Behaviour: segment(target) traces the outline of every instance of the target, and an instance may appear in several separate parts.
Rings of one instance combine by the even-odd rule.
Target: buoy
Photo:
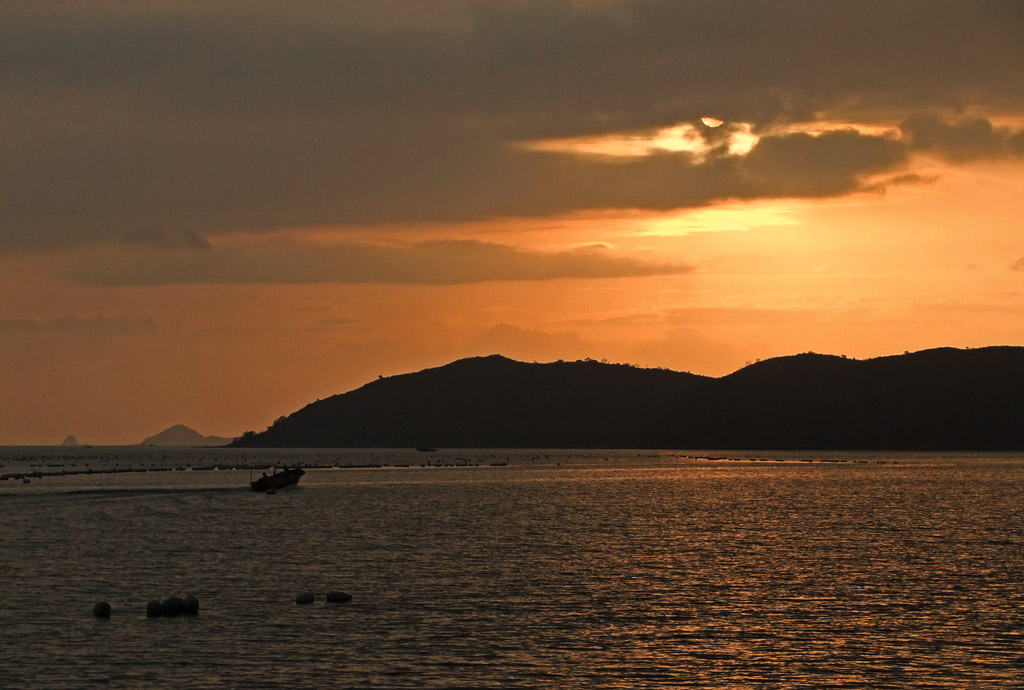
[[[308,604],[314,602],[314,595],[309,592],[304,592],[297,595],[296,600],[295,600],[297,604]]]
[[[111,611],[111,607],[109,603],[105,601],[100,601],[95,604],[93,608],[93,616],[105,618],[110,617]]]
[[[348,593],[336,591],[332,591],[326,593],[326,600],[329,602],[348,602],[352,600],[352,596]]]
[[[158,600],[150,600],[146,606],[146,613],[147,617],[158,617],[162,615],[162,603]]]
[[[193,615],[198,613],[199,603],[196,597],[190,595],[185,597],[183,600],[183,613]]]
[[[163,616],[175,616],[180,615],[183,611],[183,602],[181,598],[177,597],[169,597],[168,599],[164,600],[161,606],[161,612]]]

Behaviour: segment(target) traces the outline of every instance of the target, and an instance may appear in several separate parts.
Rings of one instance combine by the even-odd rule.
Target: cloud
[[[321,319],[316,321],[317,326],[325,326],[332,327],[349,326],[360,322],[359,320],[345,317],[335,317],[331,318]]]
[[[551,332],[523,328],[507,324],[497,324],[470,341],[460,356],[484,355],[499,353],[517,360],[546,362],[558,359],[573,360],[583,358],[601,359],[644,366],[661,366],[710,375],[723,375],[737,369],[745,361],[731,345],[709,338],[691,328],[674,328],[655,338],[638,340],[627,344],[586,338],[574,331],[559,331]]]
[[[224,233],[331,224],[472,219],[611,207],[674,208],[701,206],[720,199],[843,194],[858,188],[858,176],[901,158],[893,142],[838,137],[809,141],[771,137],[771,124],[853,113],[865,119],[972,106],[1013,113],[1024,109],[1024,43],[1019,40],[1024,11],[1022,3],[918,0],[841,3],[522,0],[395,0],[385,3],[246,0],[63,3],[58,13],[44,3],[13,0],[0,5],[0,99],[0,249],[42,249],[115,240],[150,227],[190,228],[196,238]],[[764,137],[747,160],[721,151],[702,164],[685,155],[657,155],[617,165],[521,151],[516,142],[639,131],[697,121],[706,115],[753,125]],[[960,129],[932,134],[940,140],[973,135]],[[1020,151],[1024,141],[1010,136],[1005,146]]]
[[[756,196],[829,196],[854,191],[860,188],[862,176],[891,170],[903,164],[907,156],[905,148],[897,141],[885,137],[864,135],[852,130],[842,130],[815,136],[802,133],[762,138],[742,163],[743,172],[754,182],[751,188]]]
[[[0,319],[0,335],[13,336],[81,337],[104,336],[152,335],[159,332],[159,327],[150,317],[119,317],[98,316],[94,317],[61,317],[47,320],[25,319]]]
[[[1024,257],[1022,257],[1019,259],[1010,266],[1010,269],[1016,271],[1024,271]]]
[[[682,327],[672,329],[660,337],[638,343],[630,347],[629,357],[634,358],[638,364],[645,366],[665,366],[669,368],[712,376],[720,376],[730,373],[740,367],[745,360],[738,346],[708,337],[696,329]],[[756,351],[759,345],[748,343],[744,347],[749,351]]]
[[[815,318],[816,314],[813,310],[784,308],[775,309],[755,308],[723,307],[693,307],[673,309],[666,316],[671,323],[707,326],[740,326],[753,324],[762,325],[788,325],[806,322]]]
[[[466,356],[485,355],[499,353],[514,359],[525,361],[552,361],[558,359],[573,359],[590,356],[598,349],[597,345],[585,340],[577,333],[569,331],[549,332],[524,328],[502,323],[494,326],[471,340],[466,347]]]
[[[651,125],[714,114],[725,119],[763,122],[866,94],[879,101],[949,103],[951,98],[1023,98],[1018,94],[997,91],[1022,79],[1004,69],[1021,55],[1018,32],[1024,13],[1016,2],[963,3],[957,0],[866,1],[855,5],[749,0],[729,4],[656,0],[577,2],[570,0],[393,0],[388,3],[293,2],[285,5],[267,0],[188,2],[165,0],[142,5],[127,1],[67,5],[59,14],[29,2],[5,3],[3,27],[8,56],[0,75],[7,84],[48,88],[148,90],[149,95],[190,106],[224,105],[235,111],[302,108],[364,110],[384,114],[399,105],[421,114],[461,112],[504,119],[508,127],[576,132],[587,123],[594,129]]]
[[[183,230],[175,231],[147,229],[141,229],[126,233],[121,240],[126,244],[133,244],[172,249],[198,249],[203,250],[211,248],[209,241],[194,232]]]
[[[931,113],[925,113],[907,119],[901,126],[903,134],[911,149],[937,154],[952,161],[961,162],[985,158],[999,158],[1024,155],[1024,129],[1016,130],[1005,127],[996,127],[986,118],[965,119],[954,122],[946,121]]]
[[[182,254],[159,252],[110,252],[91,256],[71,269],[72,277],[84,283],[98,285],[157,285],[191,283],[380,283],[448,285],[495,281],[551,280],[565,278],[613,278],[687,273],[691,268],[677,264],[652,263],[612,254],[601,247],[588,247],[567,251],[546,253],[526,250],[504,245],[468,240],[426,241],[408,246],[388,246],[365,244],[318,245],[284,241],[241,247],[216,247],[206,252]]]

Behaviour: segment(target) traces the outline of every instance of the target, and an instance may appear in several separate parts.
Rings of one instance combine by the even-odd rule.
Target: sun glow
[[[882,124],[868,124],[849,121],[831,120],[823,119],[823,120],[772,125],[767,131],[772,135],[781,136],[795,134],[807,134],[815,137],[834,132],[849,131],[854,131],[864,136],[899,138],[901,134],[899,124],[895,122]]]
[[[777,202],[765,202],[761,201],[747,204],[714,206],[706,208],[685,210],[653,216],[640,222],[636,235],[641,236],[671,237],[703,232],[746,231],[757,228],[795,225],[799,223],[797,217],[800,210],[800,202],[781,201]]]
[[[762,127],[755,133],[755,124],[746,122],[729,122],[707,116],[700,118],[701,126],[685,123],[649,131],[626,133],[609,133],[602,135],[519,142],[518,147],[531,151],[606,158],[611,159],[644,157],[662,152],[691,154],[696,162],[703,162],[714,151],[719,155],[743,156],[751,151],[763,136],[786,136],[796,134],[805,134],[815,137],[838,131],[854,131],[865,136],[900,138],[901,132],[898,123],[868,124],[849,121],[825,119],[807,122],[775,124]]]
[[[752,123],[732,123],[710,141],[703,132],[691,123],[683,123],[674,126],[641,133],[610,133],[606,135],[543,140],[519,143],[520,147],[532,151],[615,158],[633,158],[647,156],[660,152],[691,153],[697,161],[704,160],[711,151],[723,141],[726,143],[726,152],[731,155],[743,155],[751,150],[760,138],[754,132]],[[719,128],[726,123],[719,121],[718,125],[707,125],[713,129]]]

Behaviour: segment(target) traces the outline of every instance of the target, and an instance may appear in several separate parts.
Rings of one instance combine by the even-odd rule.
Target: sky
[[[180,422],[208,435],[238,436],[314,401],[389,376],[494,352],[527,362],[590,358],[720,376],[761,358],[811,351],[865,358],[943,346],[1024,345],[1024,4],[1015,0],[921,0],[840,2],[660,0],[150,0],[4,0],[0,13],[0,444],[57,444],[69,434],[91,444],[130,444]]]

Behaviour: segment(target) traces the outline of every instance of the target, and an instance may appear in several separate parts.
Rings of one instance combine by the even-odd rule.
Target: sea
[[[587,450],[325,450],[0,447],[0,687],[21,689],[110,688],[1024,688],[1024,454],[861,453]],[[307,469],[299,485],[268,494],[250,491],[249,479],[282,464]],[[147,601],[196,596],[197,615],[148,618]],[[93,616],[94,603],[110,603],[110,617]],[[326,601],[326,592],[347,592],[351,602]],[[313,593],[313,604],[295,603],[301,593]]]

